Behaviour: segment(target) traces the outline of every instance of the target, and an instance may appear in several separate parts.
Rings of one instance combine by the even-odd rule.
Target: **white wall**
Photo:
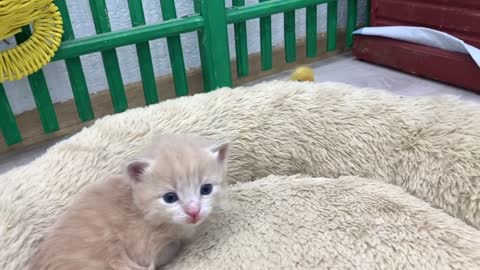
[[[47,65],[44,70],[52,99],[55,103],[69,100],[73,97],[64,62],[60,61]],[[88,4],[88,0],[67,1],[75,34],[77,38],[95,35],[95,31],[90,10]],[[27,80],[25,78],[19,81],[3,83],[15,114],[34,109],[35,105]],[[90,93],[97,92],[108,88],[101,58],[99,52],[81,57]],[[124,84],[140,81],[139,67],[134,46],[127,46],[117,49]],[[107,4],[112,30],[131,28],[127,0],[107,0]],[[154,67],[156,76],[171,74],[170,66],[165,39],[150,41]],[[200,67],[200,60],[196,33],[188,33],[181,36],[186,65],[186,69]],[[247,29],[249,53],[258,52],[260,48],[259,24],[258,20],[247,21]],[[147,23],[161,22],[160,0],[143,0],[144,9]],[[283,46],[283,15],[273,15],[272,24],[273,46]],[[179,17],[193,13],[193,0],[176,0],[177,13]],[[305,10],[296,10],[296,27],[297,39],[305,35]],[[338,7],[338,28],[344,28],[346,23],[346,0],[340,0]],[[326,4],[318,6],[318,32],[324,32],[326,28]],[[366,0],[359,0],[358,17],[359,22],[365,21]],[[229,25],[230,53],[233,58],[235,54],[233,36],[233,26]],[[247,4],[252,4],[258,1],[246,0]],[[231,1],[227,0],[229,6]]]

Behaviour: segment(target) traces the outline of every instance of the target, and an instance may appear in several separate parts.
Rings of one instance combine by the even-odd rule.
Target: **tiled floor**
[[[424,79],[357,60],[347,54],[316,63],[311,65],[314,69],[316,81],[320,82],[329,81],[341,82],[358,86],[376,88],[389,90],[399,95],[410,96],[438,95],[447,94],[458,96],[463,99],[472,101],[480,104],[480,95],[440,83]],[[52,142],[26,151],[16,153],[0,158],[0,174],[16,166],[24,165],[44,153],[46,149],[56,142]],[[286,79],[290,74],[291,70],[268,77],[262,80]]]

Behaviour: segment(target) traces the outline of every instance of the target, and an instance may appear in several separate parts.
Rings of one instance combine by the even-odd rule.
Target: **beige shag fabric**
[[[198,238],[173,267],[179,269],[202,265],[206,268],[238,268],[237,262],[244,268],[264,269],[281,263],[289,268],[317,268],[321,266],[343,269],[349,268],[410,269],[480,269],[480,176],[480,109],[477,105],[465,104],[452,97],[416,98],[403,98],[384,92],[332,83],[269,82],[251,87],[218,90],[212,93],[177,99],[101,119],[93,126],[54,146],[44,155],[28,165],[14,169],[0,177],[0,269],[10,270],[25,269],[25,261],[58,215],[84,185],[119,172],[120,166],[158,133],[193,133],[218,139],[230,139],[233,143],[229,180],[233,183],[231,210],[220,213],[204,226]],[[367,180],[352,178],[332,180],[280,176],[257,180],[270,174],[283,175],[301,174],[329,178],[351,175],[375,179]]]
[[[348,177],[337,179],[318,179],[303,177],[285,177],[272,176],[234,187],[231,193],[232,203],[230,211],[216,215],[200,230],[196,239],[169,269],[366,269],[480,269],[480,231],[466,225],[460,220],[450,217],[440,210],[431,208],[428,204],[404,192],[398,187],[374,180],[363,179],[356,177]]]

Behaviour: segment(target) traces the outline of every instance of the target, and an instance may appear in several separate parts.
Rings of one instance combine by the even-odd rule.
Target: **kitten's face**
[[[202,222],[222,200],[225,186],[224,179],[226,167],[226,158],[227,144],[212,146],[189,144],[185,145],[172,143],[159,148],[158,155],[153,155],[149,158],[141,159],[130,163],[128,167],[128,173],[131,178],[133,194],[136,205],[142,210],[147,221],[153,224],[160,224],[165,223],[185,225],[196,225]]]

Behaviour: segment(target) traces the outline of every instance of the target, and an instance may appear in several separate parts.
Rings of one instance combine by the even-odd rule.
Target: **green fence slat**
[[[138,43],[167,37],[173,35],[197,31],[203,27],[203,18],[197,15],[193,15],[179,20],[173,20],[166,22],[159,22],[137,27],[134,29],[124,29],[86,37],[75,40],[63,42],[61,46],[51,61],[57,61],[65,59],[84,55],[97,52]]]
[[[199,48],[201,63],[203,86],[205,93],[215,89],[215,82],[214,65],[214,61],[211,55],[212,51],[208,45],[207,37],[205,33],[206,28],[204,27],[197,32]],[[194,0],[194,8],[196,13],[201,14],[202,18],[205,18],[202,14],[203,4],[202,0]]]
[[[235,45],[236,51],[236,57],[237,73],[238,77],[242,77],[247,76],[249,72],[248,53],[247,39],[246,22],[240,22],[234,24]],[[242,6],[246,5],[244,0],[233,0],[232,5],[236,7]]]
[[[355,30],[357,22],[357,0],[348,0],[347,22],[346,37],[347,46],[352,48],[353,44],[353,31]]]
[[[167,43],[173,78],[175,87],[176,95],[179,96],[183,96],[188,95],[188,85],[186,73],[185,68],[184,59],[180,37],[179,34],[175,36],[167,37]],[[177,18],[174,0],[160,0],[163,19],[165,21]]]
[[[170,59],[173,77],[175,88],[176,96],[183,96],[188,95],[188,83],[186,74],[184,61],[182,48],[181,41],[179,36],[174,36],[176,37],[171,37],[167,38],[167,42]]]
[[[202,14],[205,19],[205,26],[204,31],[206,39],[211,50],[212,59],[214,60],[215,86],[216,88],[225,87],[232,87],[232,79],[229,48],[227,22],[226,18],[225,1],[223,0],[203,0]]]
[[[12,111],[7,97],[4,88],[2,84],[0,84],[0,126],[5,142],[7,146],[13,145],[22,141],[22,137],[21,136],[20,131],[16,122],[15,116]]]
[[[88,90],[88,88],[80,59],[78,56],[74,58],[68,59],[65,60],[66,67],[73,93],[75,102],[79,117],[83,122],[89,121],[94,119],[95,117]]]
[[[332,51],[336,49],[337,47],[337,16],[338,2],[334,1],[336,2],[329,2],[327,5],[327,51]]]
[[[212,53],[211,48],[208,47],[208,42],[205,33],[206,28],[205,27],[197,32],[199,48],[201,63],[203,86],[205,93],[215,89],[215,75],[213,71],[214,69],[214,60],[212,59],[210,54]],[[201,14],[203,7],[202,8],[203,3],[202,0],[194,0],[194,8],[196,13]],[[201,17],[204,18],[204,16]]]
[[[149,42],[141,42],[141,43],[136,44],[137,59],[138,58],[143,87],[144,92],[144,96],[146,104],[153,104],[159,101],[157,90],[156,81],[152,62],[152,58],[150,50]],[[142,2],[137,0],[128,0],[131,22],[133,27],[141,26],[146,24],[145,19]]]
[[[295,10],[291,10],[284,13],[284,38],[285,56],[285,60],[288,64],[289,63],[296,61],[296,44],[295,21]]]
[[[225,11],[225,4],[224,0],[195,0],[195,10],[201,14],[205,21],[205,27],[198,33],[203,76],[205,91],[210,91],[222,87],[228,87],[232,86],[232,79],[230,61],[227,26]]]
[[[156,80],[153,67],[152,60],[149,43],[147,42],[145,43],[140,43],[136,45],[137,57],[139,61],[140,72],[141,76],[144,94],[145,101],[147,105],[158,103],[159,101],[157,90]],[[132,0],[135,1],[139,0]]]
[[[73,57],[75,58],[66,59],[65,62],[74,97],[74,100],[76,105],[79,118],[84,122],[92,120],[95,118],[86,81],[81,62],[79,57]],[[74,40],[75,38],[70,18],[65,0],[55,0],[55,3],[59,9],[62,16],[64,33],[62,41]]]
[[[107,80],[110,90],[114,111],[117,113],[125,111],[128,107],[128,103],[122,78],[117,54],[115,49],[109,49],[101,52]],[[91,10],[95,27],[97,34],[111,32],[111,29],[105,0],[89,0]]]
[[[280,13],[286,12],[290,10],[298,9],[330,2],[339,0],[276,0],[253,5],[248,5],[241,7],[230,8],[226,10],[227,16],[227,23],[233,23],[254,19]]]
[[[271,16],[267,16],[265,17],[261,17],[260,20],[260,26],[261,48],[261,66],[262,70],[270,70],[272,67],[272,59],[273,55],[272,48],[272,44],[271,21]],[[265,2],[270,0],[260,0],[260,2]]]
[[[45,133],[50,133],[58,130],[59,128],[58,122],[55,110],[50,96],[48,87],[42,69],[28,76],[29,84],[39,113],[41,122]],[[22,27],[22,32],[16,35],[16,40],[18,44],[19,44],[25,41],[31,36],[31,32],[29,26]]]
[[[315,57],[317,54],[317,8],[316,4],[311,6],[306,7],[306,56],[309,57]]]
[[[46,133],[50,133],[59,130],[58,122],[55,110],[50,96],[48,87],[42,70],[41,70],[34,73],[28,77],[28,79],[41,120],[43,128]]]
[[[365,24],[366,26],[370,26],[371,6],[371,0],[367,0],[366,9],[366,24]]]
[[[62,41],[69,40],[74,40],[75,38],[72,26],[71,21],[66,3],[66,0],[54,0],[55,5],[57,6],[62,16],[63,26],[63,28],[64,32],[62,37]]]

